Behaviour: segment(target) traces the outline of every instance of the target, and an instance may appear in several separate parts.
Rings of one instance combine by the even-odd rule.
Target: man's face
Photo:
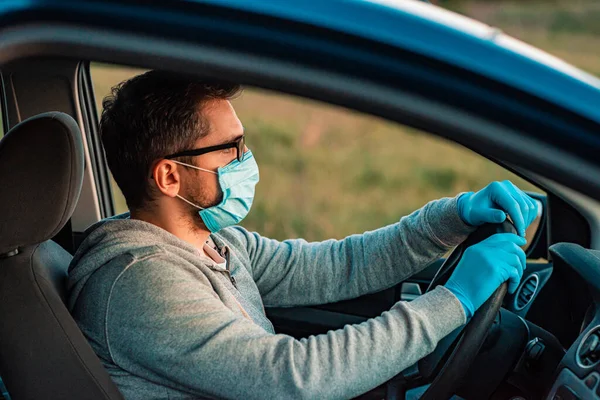
[[[226,100],[212,100],[204,105],[203,113],[209,124],[209,131],[208,135],[198,140],[193,148],[202,148],[231,142],[243,135],[244,130],[241,122],[238,118],[230,102]],[[218,175],[182,166],[180,170],[182,179],[180,195],[192,202],[204,208],[210,207],[220,203],[223,195],[218,182]],[[235,148],[229,148],[208,153],[193,157],[193,165],[205,169],[216,172],[218,168],[226,165],[236,159],[237,152]],[[191,210],[194,219],[200,221],[198,216],[197,209]]]

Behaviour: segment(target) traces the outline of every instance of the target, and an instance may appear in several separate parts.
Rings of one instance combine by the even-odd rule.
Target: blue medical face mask
[[[255,191],[255,187],[259,180],[259,170],[253,154],[248,150],[244,155],[242,161],[235,160],[223,167],[218,168],[216,172],[173,160],[171,161],[188,167],[218,175],[219,184],[223,194],[223,200],[217,205],[206,208],[201,207],[193,203],[178,195],[178,197],[196,208],[200,209],[199,214],[207,228],[212,232],[216,232],[226,227],[238,224],[248,213],[251,207],[253,200]]]

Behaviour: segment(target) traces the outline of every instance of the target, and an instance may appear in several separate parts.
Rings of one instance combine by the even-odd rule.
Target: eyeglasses
[[[237,151],[237,160],[241,162],[243,158],[245,151],[245,135],[242,135],[235,140],[231,142],[223,144],[196,149],[188,150],[180,152],[164,157],[166,159],[171,159],[176,157],[187,156],[197,156],[211,152],[222,150],[230,148],[235,148]]]

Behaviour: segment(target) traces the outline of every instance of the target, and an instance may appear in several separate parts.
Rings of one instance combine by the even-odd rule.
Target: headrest
[[[58,112],[49,112],[35,116],[23,121],[11,129],[0,141],[0,256],[17,248],[43,242],[57,234],[70,218],[78,201],[83,181],[84,157],[81,133],[77,124],[69,115]]]

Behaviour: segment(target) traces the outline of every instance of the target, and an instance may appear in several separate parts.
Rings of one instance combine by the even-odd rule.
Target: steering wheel
[[[507,284],[505,281],[475,313],[463,329],[455,331],[439,342],[435,350],[418,362],[418,373],[409,379],[416,381],[432,383],[420,399],[423,400],[436,400],[449,399],[459,387],[471,364],[477,355],[486,338],[490,328],[497,316],[507,291]],[[427,292],[433,290],[436,286],[444,284],[451,275],[467,248],[497,233],[517,233],[513,223],[506,221],[500,224],[485,224],[479,227],[461,244],[455,248],[439,269],[428,287]],[[386,400],[398,400],[404,389],[396,385],[388,385]]]

